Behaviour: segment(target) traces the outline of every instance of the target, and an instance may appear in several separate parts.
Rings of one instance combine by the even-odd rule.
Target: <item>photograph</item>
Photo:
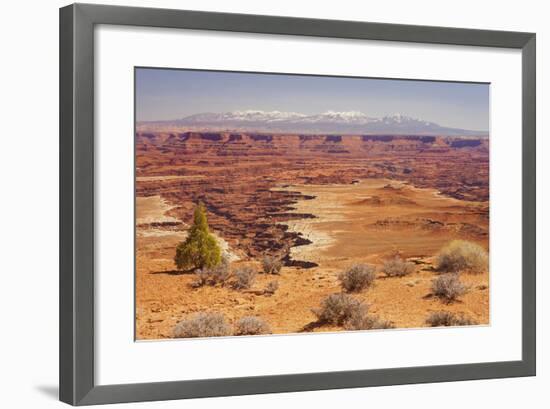
[[[490,83],[482,83],[199,70],[169,68],[135,67],[135,340],[403,329],[450,326],[490,325],[489,208]]]

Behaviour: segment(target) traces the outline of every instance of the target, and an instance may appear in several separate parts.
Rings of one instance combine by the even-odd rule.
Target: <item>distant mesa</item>
[[[379,134],[402,135],[408,134],[432,136],[463,136],[488,137],[488,132],[455,128],[442,126],[436,123],[404,115],[398,114],[376,118],[357,111],[343,112],[328,111],[320,114],[308,115],[292,112],[248,110],[220,113],[199,113],[175,120],[147,121],[138,122],[137,127],[139,132],[169,131],[175,131],[183,129],[202,131],[268,132],[275,133],[328,134]],[[339,136],[332,136],[330,141],[339,142]]]

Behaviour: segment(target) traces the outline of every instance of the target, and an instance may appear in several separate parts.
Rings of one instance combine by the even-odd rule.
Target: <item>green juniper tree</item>
[[[201,202],[195,207],[193,224],[189,230],[187,238],[176,247],[176,255],[174,260],[177,267],[180,270],[191,268],[210,268],[218,265],[221,261],[221,250],[214,237],[209,231],[205,205]]]

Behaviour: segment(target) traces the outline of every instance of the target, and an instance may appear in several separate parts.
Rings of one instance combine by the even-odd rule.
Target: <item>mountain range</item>
[[[173,120],[151,121],[138,122],[137,127],[140,131],[168,130],[183,129],[209,131],[273,132],[320,134],[390,134],[399,135],[403,134],[488,137],[488,132],[462,129],[443,126],[436,123],[400,114],[391,115],[378,118],[369,116],[361,112],[353,111],[342,112],[330,111],[319,114],[308,115],[295,112],[247,110],[221,113],[200,113]]]

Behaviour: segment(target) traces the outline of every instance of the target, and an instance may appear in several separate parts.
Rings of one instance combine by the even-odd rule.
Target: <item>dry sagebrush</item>
[[[376,278],[375,269],[373,266],[362,264],[356,264],[347,270],[339,274],[338,278],[343,289],[349,292],[358,292],[371,286]]]
[[[190,318],[179,322],[174,329],[174,337],[179,338],[213,337],[231,335],[231,326],[227,324],[222,313],[201,312]]]
[[[234,289],[240,290],[245,289],[249,289],[253,284],[255,280],[256,276],[256,271],[249,266],[245,266],[238,269],[233,273],[234,280],[232,284]]]
[[[319,322],[338,325],[343,325],[353,317],[365,314],[368,310],[368,306],[351,296],[343,293],[339,293],[335,294],[332,294],[327,297],[321,302],[321,306],[317,309],[312,310]]]
[[[386,276],[391,277],[402,277],[410,274],[414,272],[415,266],[413,263],[405,261],[400,256],[396,256],[385,261],[383,265],[382,270]]]
[[[271,256],[264,256],[262,260],[262,269],[264,273],[269,274],[279,274],[282,268],[282,264],[281,260],[275,257]]]
[[[278,290],[279,286],[279,285],[278,281],[270,281],[266,286],[264,290],[264,294],[270,296],[274,294]]]
[[[229,279],[231,275],[229,262],[224,258],[221,263],[214,267],[200,269],[195,271],[195,280],[191,283],[194,288],[201,287],[207,285],[214,286],[219,285],[224,286]]]
[[[378,316],[369,314],[369,309],[368,305],[361,302],[355,298],[345,293],[331,294],[323,300],[319,309],[312,311],[316,314],[319,323],[324,323],[342,326],[347,330],[366,330],[394,328],[393,324],[389,321],[380,319]]]
[[[450,273],[441,275],[437,278],[432,281],[432,290],[434,295],[439,297],[443,300],[447,302],[452,302],[456,300],[461,296],[465,294],[467,290],[466,286],[461,282],[458,274]]]
[[[431,312],[426,319],[426,324],[431,327],[448,326],[456,326],[477,325],[476,321],[465,315],[463,313],[457,314],[447,311],[438,311],[436,312]]]
[[[393,324],[389,321],[380,319],[378,316],[370,314],[365,313],[352,316],[345,324],[345,329],[350,330],[365,330],[386,329],[390,329],[395,328]]]
[[[240,336],[245,335],[257,335],[270,334],[271,332],[270,326],[262,319],[254,316],[246,316],[241,318],[236,322],[235,327],[235,334]]]
[[[437,257],[437,269],[442,272],[458,272],[481,273],[487,270],[488,266],[488,255],[483,247],[475,243],[463,240],[454,240],[442,249],[441,250]]]

